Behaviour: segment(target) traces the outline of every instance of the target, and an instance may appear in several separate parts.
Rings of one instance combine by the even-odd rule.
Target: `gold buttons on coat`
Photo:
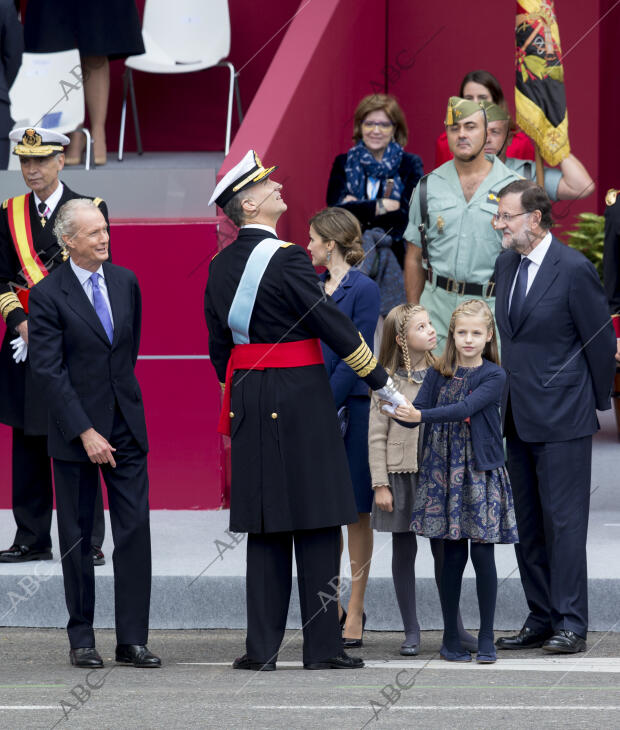
[[[277,419],[278,418],[278,414],[276,412],[272,412],[271,414],[271,418],[273,419]]]
[[[234,418],[234,412],[230,411],[229,414],[229,416],[231,419]]]

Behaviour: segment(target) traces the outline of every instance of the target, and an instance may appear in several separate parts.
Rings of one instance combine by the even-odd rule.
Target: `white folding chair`
[[[24,53],[18,75],[10,90],[11,115],[16,121],[14,128],[28,126],[40,126],[64,134],[76,131],[83,132],[86,138],[86,170],[90,169],[91,153],[91,136],[89,130],[82,126],[85,118],[84,93],[79,50],[72,50],[54,53]],[[12,159],[8,169],[13,169],[17,161]]]
[[[227,0],[146,0],[142,31],[146,53],[126,58],[119,142],[118,161],[123,159],[128,93],[131,101],[138,152],[143,153],[132,72],[136,70],[151,73],[168,74],[193,72],[215,67],[227,67],[230,71],[225,148],[225,154],[229,152],[232,117],[233,93],[236,93],[238,117],[241,123],[242,115],[237,76],[233,64],[224,60],[230,52],[230,20]]]

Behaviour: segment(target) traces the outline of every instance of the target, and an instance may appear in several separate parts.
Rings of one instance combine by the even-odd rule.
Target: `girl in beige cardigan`
[[[395,590],[405,630],[405,640],[400,649],[400,655],[410,656],[419,653],[420,629],[417,617],[415,593],[415,559],[417,551],[416,535],[409,529],[417,485],[419,428],[407,428],[380,411],[380,402],[373,394],[369,422],[369,460],[374,495],[371,524],[376,531],[392,532],[392,571]],[[379,357],[379,361],[393,377],[400,392],[413,403],[428,368],[435,362],[432,352],[436,345],[436,335],[425,308],[419,305],[403,304],[392,309],[385,319]],[[443,556],[443,540],[431,539],[431,548],[435,563],[435,576],[438,586]],[[472,650],[477,648],[476,638],[464,631],[459,613],[459,636],[463,645]]]

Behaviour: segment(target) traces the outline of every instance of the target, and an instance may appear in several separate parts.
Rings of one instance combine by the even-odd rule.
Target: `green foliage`
[[[594,265],[601,279],[603,275],[604,223],[604,217],[593,213],[585,212],[578,215],[578,221],[575,228],[567,233],[569,245],[578,250],[588,258]]]

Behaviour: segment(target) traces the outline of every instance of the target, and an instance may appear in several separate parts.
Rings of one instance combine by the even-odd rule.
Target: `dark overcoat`
[[[30,435],[44,435],[47,431],[47,409],[33,381],[29,358],[23,363],[15,363],[12,357],[13,351],[9,342],[18,336],[15,330],[16,326],[28,318],[22,307],[10,311],[6,320],[7,327],[0,351],[0,423],[23,429]],[[29,199],[29,211],[34,247],[41,260],[49,271],[63,264],[60,248],[53,233],[53,228],[59,208],[70,199],[91,197],[74,192],[64,185],[61,198],[45,226],[42,225],[32,194]],[[21,266],[10,231],[8,217],[8,208],[3,204],[0,208],[0,295],[12,291],[12,283],[27,288],[26,280],[21,272]],[[108,214],[105,202],[95,199],[107,222]]]
[[[257,533],[313,529],[356,522],[357,514],[342,437],[339,432],[336,411],[325,366],[317,365],[261,370],[236,370],[233,381],[231,407],[231,455],[232,461],[230,530]],[[306,253],[299,245],[283,244],[270,260],[259,286],[249,329],[250,343],[277,343],[319,338],[344,359],[365,346],[355,326],[326,295]],[[211,263],[205,297],[205,312],[209,335],[209,353],[220,382],[224,381],[233,341],[227,315],[249,256],[261,240],[274,235],[259,228],[247,227],[241,229],[237,240],[218,254]],[[368,386],[378,388],[386,383],[386,374],[373,357],[364,374]]]

